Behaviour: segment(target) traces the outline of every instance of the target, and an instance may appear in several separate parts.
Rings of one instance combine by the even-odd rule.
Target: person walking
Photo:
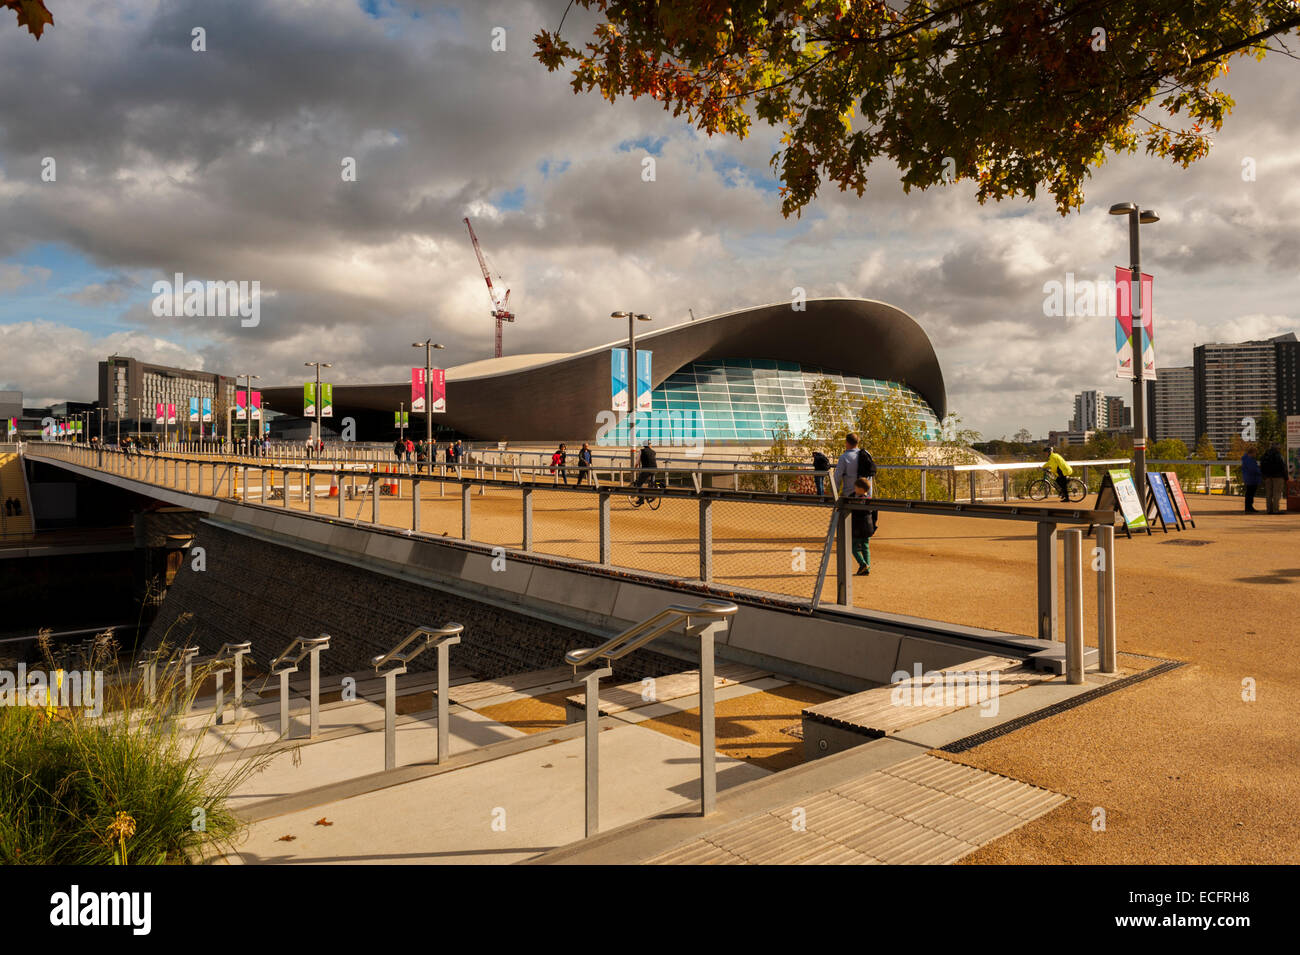
[[[1259,462],[1266,498],[1267,513],[1272,514],[1280,513],[1280,505],[1288,476],[1288,469],[1285,461],[1280,452],[1277,443],[1272,443]]]
[[[455,443],[455,453],[454,458],[455,462],[459,464],[463,462],[464,453],[462,443],[458,438]]]
[[[859,437],[851,431],[845,438],[845,450],[839,458],[834,473],[842,497],[851,495],[858,477],[867,478],[869,491],[872,491],[876,467],[869,453],[859,447]]]
[[[1058,451],[1053,449],[1044,467],[1053,477],[1062,502],[1068,502],[1068,479],[1074,471]]]
[[[411,438],[408,437],[404,444],[404,450],[406,458],[406,463],[410,464],[415,449],[415,445]]]
[[[1254,454],[1255,449],[1253,445],[1247,447],[1241,458],[1241,473],[1245,499],[1244,508],[1245,513],[1259,513],[1254,506],[1254,500],[1262,479],[1262,472]]]
[[[812,457],[812,466],[815,472],[814,477],[817,497],[825,497],[825,485],[826,477],[830,470],[830,460],[821,450],[814,450]]]
[[[590,449],[588,443],[584,442],[579,453],[579,464],[577,482],[578,485],[586,484],[591,476],[592,460],[592,454]]]
[[[858,566],[856,576],[866,576],[870,574],[870,556],[869,541],[876,529],[877,510],[854,510],[851,515],[852,554]],[[852,500],[865,500],[871,496],[869,480],[865,478],[857,478],[854,483],[852,493]]]
[[[394,441],[393,450],[396,460],[399,464],[401,463],[405,452],[405,443],[399,438]]]
[[[557,475],[559,484],[567,483],[567,478],[565,465],[567,460],[567,446],[562,442],[552,456],[552,473]]]

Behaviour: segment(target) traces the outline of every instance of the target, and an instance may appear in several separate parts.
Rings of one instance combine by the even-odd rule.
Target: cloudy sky
[[[511,287],[518,323],[506,327],[506,354],[578,350],[617,338],[611,310],[648,311],[658,327],[737,308],[790,299],[795,286],[811,297],[848,295],[885,300],[915,316],[934,342],[948,385],[949,407],[987,437],[1066,426],[1074,392],[1091,387],[1129,396],[1113,372],[1113,318],[1044,314],[1045,282],[1107,278],[1127,257],[1125,225],[1105,213],[1111,203],[1132,200],[1157,210],[1162,221],[1143,230],[1143,265],[1154,274],[1158,364],[1190,365],[1192,344],[1263,337],[1300,329],[1300,67],[1294,59],[1236,60],[1224,86],[1238,101],[1209,158],[1184,171],[1140,155],[1113,158],[1087,185],[1084,211],[1062,219],[1049,200],[978,205],[968,184],[904,195],[894,170],[882,166],[862,199],[830,189],[797,219],[783,220],[769,161],[777,139],[765,126],[743,141],[705,138],[648,101],[609,103],[571,92],[564,74],[548,74],[531,55],[535,31],[557,26],[566,0],[448,4],[371,0],[50,0],[56,23],[38,44],[0,13],[0,387],[22,389],[28,404],[95,397],[94,363],[111,353],[231,374],[253,371],[268,385],[299,381],[306,360],[333,361],[335,382],[404,380],[414,352],[408,343],[431,335],[447,345],[447,365],[491,357],[494,337],[488,299],[462,220],[470,215],[492,265]],[[152,284],[179,272],[198,280],[259,280],[262,291],[260,324],[247,328],[236,319],[154,316]],[[589,21],[571,11],[565,35],[584,36]],[[194,28],[206,30],[206,53],[191,50]],[[357,181],[342,180],[345,156],[356,161]],[[655,159],[655,181],[641,179],[646,156]],[[505,51],[492,50],[494,28],[504,28]],[[1247,158],[1254,160],[1255,180],[1242,179]]]

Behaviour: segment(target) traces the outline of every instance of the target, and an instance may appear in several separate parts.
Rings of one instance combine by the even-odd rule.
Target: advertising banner
[[[1175,472],[1162,472],[1176,508],[1179,515],[1184,522],[1189,523],[1194,527],[1191,513],[1184,496],[1178,476]]]
[[[446,413],[445,380],[445,369],[432,369],[429,385],[430,399],[433,413]]]
[[[247,416],[247,392],[243,390],[236,390],[236,410],[235,419],[239,421],[244,421]]]
[[[160,424],[164,423],[165,419],[164,412],[164,407],[162,403],[156,403],[156,414],[155,423]]]
[[[409,426],[409,416],[410,412],[406,411],[394,412],[394,423],[395,427],[404,427]]]
[[[212,399],[206,397],[202,399],[202,421],[209,424],[212,420]]]
[[[188,421],[194,423],[200,421],[200,411],[199,400],[196,396],[189,399],[189,406]]]
[[[176,405],[170,402],[167,406],[167,425],[173,425],[177,423]]]
[[[638,349],[636,354],[637,370],[637,402],[636,411],[641,412],[649,412],[652,407],[652,352]]]
[[[1134,375],[1131,337],[1134,306],[1132,295],[1132,272],[1128,269],[1116,267],[1116,340],[1117,378],[1131,379]],[[1143,273],[1141,277],[1140,297],[1136,305],[1142,317],[1140,332],[1141,337],[1143,369],[1142,373],[1143,379],[1155,379],[1154,343],[1153,276]]]
[[[1144,507],[1140,501],[1132,477],[1127,469],[1108,471],[1121,512],[1128,527],[1132,529],[1147,527]]]
[[[1288,415],[1286,421],[1288,473],[1292,481],[1300,480],[1300,416]]]
[[[252,391],[251,413],[253,419],[261,420],[262,394],[260,391]]]
[[[315,390],[315,386],[314,382],[308,382],[304,384],[303,417],[315,417],[316,413]]]
[[[425,410],[425,368],[411,368],[411,410],[422,414]]]
[[[626,349],[614,348],[611,352],[611,380],[612,410],[618,412],[627,412],[629,408],[628,398],[629,392],[628,355]]]
[[[1163,524],[1169,526],[1179,527],[1178,519],[1175,511],[1170,492],[1166,486],[1162,472],[1148,472],[1147,477],[1152,497],[1156,505],[1157,512]]]
[[[332,417],[332,383],[321,382],[321,417]]]

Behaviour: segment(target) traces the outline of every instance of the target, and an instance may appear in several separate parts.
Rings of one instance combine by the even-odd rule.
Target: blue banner
[[[647,412],[651,410],[652,404],[652,352],[638,349],[636,354],[637,372],[637,403],[636,410],[640,412]]]
[[[202,422],[209,423],[212,421],[212,408],[211,403],[212,399],[206,397],[202,399]]]
[[[611,352],[611,380],[612,410],[625,412],[629,410],[628,400],[629,394],[628,356],[626,349],[614,348]]]
[[[189,399],[189,413],[188,422],[199,422],[199,400],[196,396]]]

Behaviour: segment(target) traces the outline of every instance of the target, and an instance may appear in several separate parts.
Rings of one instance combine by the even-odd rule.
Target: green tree
[[[900,169],[905,190],[964,180],[976,182],[978,201],[1035,195],[1044,184],[1062,215],[1083,204],[1082,183],[1109,153],[1144,151],[1185,167],[1205,155],[1234,102],[1214,85],[1234,55],[1263,59],[1271,40],[1300,28],[1300,10],[1290,0],[1222,0],[1212,3],[1177,0],[1075,0],[1067,3],[955,0],[740,0],[724,4],[691,0],[573,0],[600,15],[592,36],[580,49],[560,35],[564,26],[535,35],[536,56],[550,71],[570,67],[574,92],[597,92],[605,98],[649,96],[708,134],[747,135],[755,118],[781,130],[781,149],[770,161],[781,177],[784,215],[799,213],[826,180],[862,196],[871,164],[888,158]]]
[[[1202,460],[1218,460],[1218,454],[1207,433],[1203,433],[1200,437],[1194,450],[1192,455],[1193,459]]]
[[[1149,446],[1148,455],[1149,460],[1185,460],[1188,456],[1188,450],[1184,442],[1179,439],[1173,438],[1154,442]]]
[[[1262,409],[1256,420],[1256,428],[1257,446],[1261,453],[1275,443],[1284,452],[1286,447],[1286,436],[1285,423],[1275,409]]]

